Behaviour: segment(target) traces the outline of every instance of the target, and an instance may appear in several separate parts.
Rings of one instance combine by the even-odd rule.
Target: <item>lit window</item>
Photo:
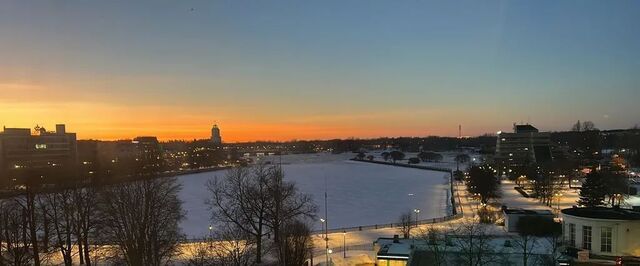
[[[35,148],[38,149],[47,149],[47,145],[45,144],[35,144]]]

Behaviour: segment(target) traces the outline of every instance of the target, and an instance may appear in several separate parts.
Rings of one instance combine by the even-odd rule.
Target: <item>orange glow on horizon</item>
[[[463,127],[466,135],[478,135],[496,130],[491,125],[473,126],[474,121],[458,109],[434,108],[416,109],[412,107],[398,108],[394,111],[357,109],[351,110],[303,110],[307,113],[271,108],[270,103],[265,106],[236,107],[231,103],[225,106],[164,102],[152,103],[133,100],[116,101],[96,95],[83,95],[76,90],[64,89],[64,86],[54,87],[0,83],[0,107],[0,126],[26,128],[32,128],[37,124],[51,130],[59,123],[67,125],[67,131],[76,133],[79,139],[117,140],[134,138],[138,136],[155,136],[164,141],[171,140],[182,140],[205,139],[210,138],[210,129],[214,123],[219,124],[224,142],[232,143],[263,140],[269,141],[312,140],[355,138],[449,136],[457,136],[457,128],[461,117],[468,120],[468,125]]]

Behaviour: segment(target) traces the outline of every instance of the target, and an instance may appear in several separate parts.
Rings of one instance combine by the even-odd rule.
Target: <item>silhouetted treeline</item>
[[[468,138],[438,137],[434,136],[426,137],[402,137],[392,138],[358,139],[354,138],[344,139],[320,140],[290,141],[286,142],[270,142],[266,141],[226,144],[227,147],[232,147],[236,149],[249,151],[253,150],[278,151],[289,153],[310,153],[324,151],[332,151],[337,153],[346,152],[356,152],[362,150],[387,149],[396,149],[407,152],[417,152],[422,150],[443,151],[452,150],[464,147],[491,150],[495,145],[495,136],[486,135],[477,137]]]

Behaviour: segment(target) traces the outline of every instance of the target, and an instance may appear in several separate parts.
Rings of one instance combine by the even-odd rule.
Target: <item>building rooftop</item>
[[[626,220],[640,220],[640,212],[629,209],[614,208],[602,207],[587,207],[581,208],[576,207],[572,208],[568,208],[561,211],[564,214],[579,217],[599,219]]]
[[[377,253],[377,258],[398,259],[408,259],[411,253],[412,249],[412,244],[411,240],[406,239],[392,238],[378,238],[377,243],[380,247],[380,249]]]
[[[514,125],[514,132],[517,133],[524,133],[535,132],[539,132],[538,129],[531,125],[527,124],[524,124],[520,125]]]
[[[9,135],[18,135],[27,136],[31,135],[31,130],[28,128],[8,128],[4,127],[3,132],[0,132],[0,134]]]
[[[553,215],[553,214],[550,210],[544,209],[539,209],[535,210],[529,209],[521,209],[517,208],[519,209],[505,209],[503,210],[505,214],[513,214],[532,215]]]

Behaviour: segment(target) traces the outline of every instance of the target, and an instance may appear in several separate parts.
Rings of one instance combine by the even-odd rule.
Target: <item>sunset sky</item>
[[[120,139],[152,134],[163,140],[209,138],[211,125],[219,123],[225,141],[321,139],[354,137],[456,135],[460,123],[466,136],[511,129],[512,122],[530,122],[543,130],[566,130],[577,120],[591,120],[601,129],[632,127],[640,122],[640,1],[217,1],[36,1],[10,0],[0,2],[0,127],[31,127],[37,124],[53,129],[55,123],[63,123],[81,139]]]

